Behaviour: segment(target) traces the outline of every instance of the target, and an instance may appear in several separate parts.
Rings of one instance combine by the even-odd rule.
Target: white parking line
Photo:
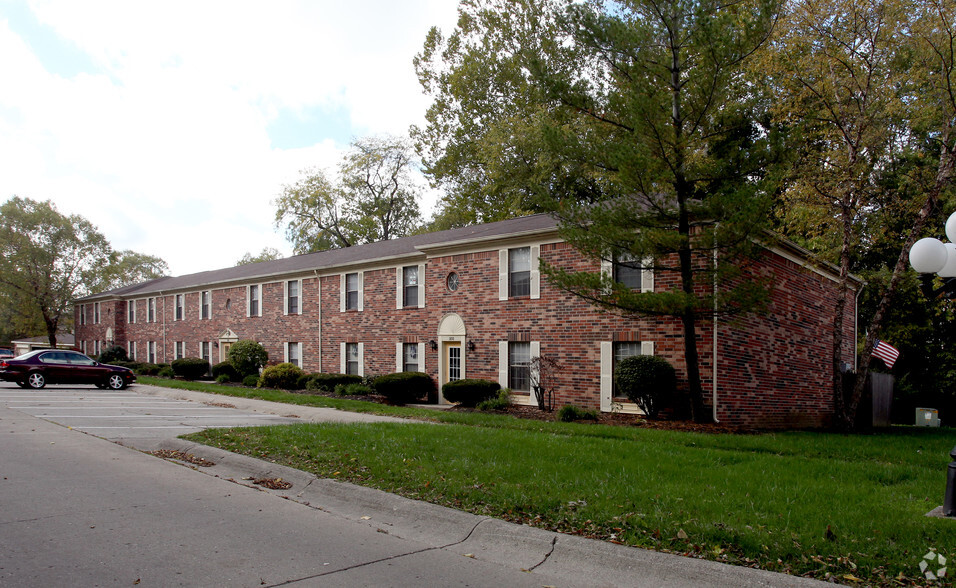
[[[160,419],[164,418],[183,419],[208,419],[227,418],[231,415],[225,414],[204,416],[202,415],[69,415],[47,414],[37,414],[32,415],[41,418],[63,419],[68,418],[91,419],[101,418],[116,419]],[[271,415],[263,415],[250,414],[242,416],[245,418],[274,419],[281,419],[286,420],[282,417]]]

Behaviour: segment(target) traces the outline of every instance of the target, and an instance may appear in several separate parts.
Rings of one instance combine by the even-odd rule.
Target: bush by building
[[[306,382],[306,390],[317,391],[333,393],[339,384],[345,385],[362,382],[362,376],[336,373],[315,373],[310,375]]]
[[[498,393],[501,387],[498,382],[481,379],[464,379],[447,382],[442,388],[442,395],[450,402],[455,402],[467,407],[474,407],[481,402],[495,397]]]
[[[664,358],[659,356],[641,355],[624,358],[619,362],[615,370],[615,383],[618,393],[626,396],[633,402],[650,418],[655,418],[664,404],[673,401],[676,396],[676,369]]]
[[[291,390],[297,389],[299,380],[303,373],[299,367],[291,363],[281,363],[276,365],[267,367],[262,373],[259,379],[259,386],[265,388],[271,388]]]
[[[256,341],[248,340],[240,340],[233,344],[229,350],[229,361],[241,377],[258,374],[260,369],[265,366],[268,360],[268,354],[264,347]]]
[[[372,382],[372,387],[376,393],[386,397],[389,403],[400,405],[425,399],[435,387],[434,381],[428,374],[421,372],[397,372],[376,377]]]
[[[187,380],[195,380],[206,376],[209,371],[209,365],[207,361],[201,358],[195,357],[183,358],[177,359],[171,362],[171,367],[177,376]]]
[[[226,381],[239,381],[240,379],[239,374],[231,362],[227,360],[213,365],[211,369],[212,377],[218,381],[219,377],[224,374],[229,379]]]

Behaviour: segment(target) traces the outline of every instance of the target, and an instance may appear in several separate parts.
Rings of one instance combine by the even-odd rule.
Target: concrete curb
[[[270,493],[395,536],[510,568],[542,573],[567,580],[569,586],[693,587],[704,586],[767,587],[806,587],[827,585],[820,581],[618,545],[553,532],[476,515],[334,480],[321,479],[302,471],[266,461],[178,439],[168,439],[136,448],[145,451],[164,449],[176,450],[215,462],[215,467],[194,467],[197,471]],[[268,490],[253,484],[252,479],[280,478],[293,484],[289,490]]]

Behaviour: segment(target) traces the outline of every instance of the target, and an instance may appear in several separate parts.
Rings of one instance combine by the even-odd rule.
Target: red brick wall
[[[569,403],[596,409],[600,407],[600,342],[617,340],[654,341],[655,353],[673,362],[686,389],[686,369],[681,322],[672,318],[626,318],[597,309],[541,279],[540,299],[522,298],[503,301],[498,300],[498,249],[429,258],[420,281],[425,287],[425,308],[396,308],[396,275],[394,266],[364,271],[363,311],[340,311],[340,274],[303,277],[300,297],[301,315],[283,316],[283,282],[263,283],[260,300],[262,317],[246,317],[246,287],[242,286],[212,289],[212,318],[199,320],[199,290],[185,293],[185,320],[174,321],[174,295],[157,296],[157,322],[146,323],[146,299],[137,299],[136,323],[126,327],[125,301],[102,302],[113,306],[112,317],[117,344],[136,341],[139,360],[146,360],[146,341],[156,341],[158,362],[172,361],[175,341],[186,341],[186,356],[199,356],[199,341],[218,341],[221,332],[230,329],[241,339],[255,339],[266,347],[272,364],[283,361],[283,342],[300,342],[305,371],[340,372],[340,345],[344,342],[364,343],[364,374],[375,375],[396,371],[396,342],[437,342],[439,323],[446,314],[455,313],[462,317],[473,352],[464,347],[466,377],[498,380],[498,342],[510,338],[540,342],[540,354],[555,357],[561,363],[556,378],[557,406]],[[769,314],[718,322],[717,415],[722,423],[768,427],[825,425],[831,413],[829,350],[835,282],[768,251],[755,272],[773,272],[775,285]],[[713,322],[703,320],[698,329],[698,348],[706,402],[711,408],[713,375]],[[564,243],[541,245],[541,259],[567,269],[596,271],[597,267]],[[420,368],[438,379],[438,353],[426,344]],[[89,317],[85,326],[77,326],[77,341],[101,337],[105,324],[92,325]],[[851,298],[846,323],[846,361],[852,362],[854,305]],[[676,288],[676,277],[655,276],[656,290]],[[446,288],[446,277],[452,270],[460,274],[461,286],[453,293]],[[219,348],[212,347],[212,362],[219,362]]]

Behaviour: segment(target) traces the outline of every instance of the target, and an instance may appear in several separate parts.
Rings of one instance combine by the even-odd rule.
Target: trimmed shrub
[[[134,367],[134,372],[139,375],[153,376],[158,375],[161,369],[169,366],[158,365],[160,364],[139,363],[135,369]]]
[[[259,386],[265,388],[271,388],[291,390],[297,389],[298,382],[303,373],[299,367],[291,363],[281,363],[276,365],[267,367],[262,373],[259,379]]]
[[[507,388],[502,388],[498,393],[497,397],[480,402],[476,406],[477,409],[482,411],[503,410],[507,408],[511,404],[510,399],[511,391]]]
[[[230,382],[231,381],[230,377],[226,374],[221,374],[215,378],[215,381],[220,384],[225,384]]]
[[[242,385],[246,387],[257,387],[259,383],[259,376],[254,375],[250,375],[245,377],[242,381]]]
[[[400,405],[405,404],[426,398],[431,390],[435,390],[435,383],[428,374],[421,372],[399,372],[379,376],[372,381],[372,388],[379,394],[384,395],[389,403]]]
[[[676,395],[676,372],[673,366],[665,359],[659,356],[641,355],[624,358],[618,363],[615,369],[615,384],[619,393],[626,395],[629,399],[637,404],[647,417],[656,418],[664,402],[672,400]]]
[[[303,390],[307,389],[307,385],[312,375],[304,372],[300,377],[297,383],[296,388],[298,390]]]
[[[580,420],[589,420],[598,421],[598,411],[585,409],[574,405],[565,405],[558,411],[558,420],[564,422],[572,422]]]
[[[495,397],[500,389],[500,385],[495,381],[479,379],[464,379],[446,383],[442,388],[442,395],[450,402],[455,402],[467,407],[473,407],[481,402]]]
[[[97,357],[97,362],[111,364],[114,362],[121,361],[125,362],[129,360],[126,349],[118,345],[114,345],[107,348]]]
[[[356,375],[352,375],[336,373],[317,373],[311,374],[306,383],[306,389],[316,391],[320,391],[333,393],[338,385],[346,385],[354,383],[361,383],[363,377]]]
[[[211,371],[212,377],[218,381],[221,375],[226,375],[230,381],[240,381],[239,373],[232,364],[232,363],[227,360],[213,365]]]
[[[241,376],[254,375],[259,373],[260,368],[266,365],[268,358],[268,354],[262,345],[252,340],[240,340],[233,344],[229,350],[229,360],[232,365]]]
[[[159,377],[172,379],[176,377],[176,373],[172,367],[162,367],[158,372],[157,376]]]
[[[353,383],[335,385],[334,393],[339,396],[365,396],[375,394],[372,388],[364,384],[357,382]]]
[[[209,365],[206,360],[196,357],[176,359],[171,364],[171,369],[179,376],[187,380],[194,380],[206,376],[209,371]]]

